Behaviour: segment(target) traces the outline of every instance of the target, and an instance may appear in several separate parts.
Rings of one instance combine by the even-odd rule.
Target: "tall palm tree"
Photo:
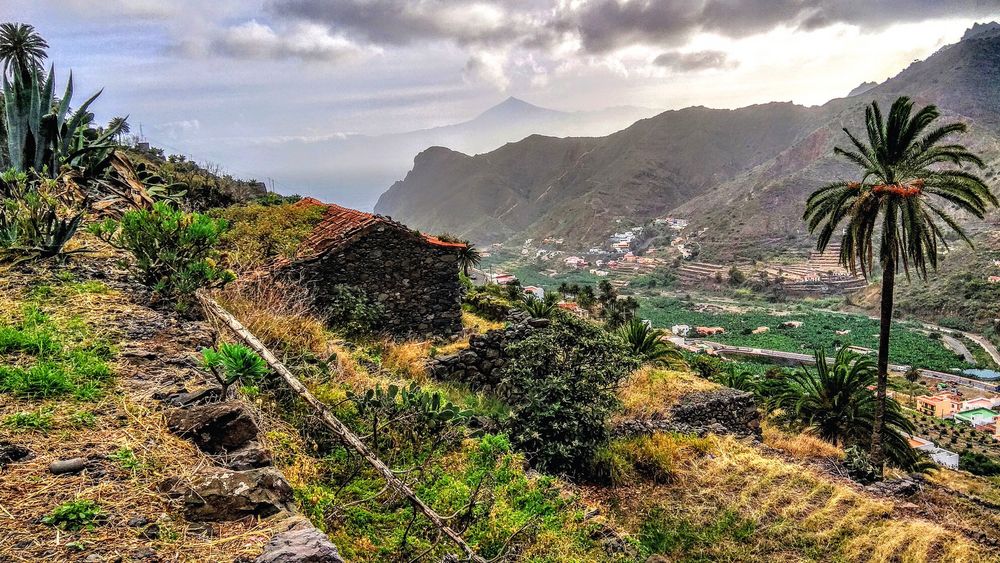
[[[459,263],[464,274],[468,277],[470,268],[476,267],[481,263],[482,257],[481,253],[472,242],[465,241],[465,247],[461,249],[459,256]]]
[[[28,82],[33,72],[41,72],[43,63],[47,57],[46,52],[48,44],[36,31],[33,25],[7,22],[0,25],[0,63],[2,63],[2,70],[5,75],[9,73],[11,79],[19,76],[23,82]]]
[[[822,349],[815,353],[816,369],[803,367],[785,380],[784,386],[775,403],[809,430],[825,440],[840,446],[849,446],[868,442],[877,423],[876,418],[881,401],[871,393],[870,388],[877,380],[876,363],[869,357],[857,354],[845,346],[840,349],[831,365]],[[883,414],[885,449],[894,464],[908,470],[918,462],[918,456],[909,445],[905,433],[913,432],[913,425],[903,414],[896,400],[889,400]]]
[[[120,141],[131,131],[130,126],[127,121],[128,117],[116,116],[109,121],[107,128],[110,131],[116,131],[114,135],[120,144]]]
[[[981,178],[961,168],[965,163],[984,168],[984,162],[963,145],[943,142],[950,135],[967,131],[964,123],[953,123],[928,129],[940,114],[935,106],[927,106],[912,114],[913,104],[906,96],[893,102],[888,118],[884,119],[877,102],[865,108],[867,143],[844,128],[853,148],[835,148],[835,153],[861,168],[859,181],[838,181],[816,191],[808,199],[804,216],[810,231],[819,233],[817,249],[823,252],[843,222],[840,262],[854,273],[859,270],[867,278],[872,274],[876,258],[874,247],[878,238],[877,259],[882,271],[880,339],[878,352],[877,405],[871,444],[871,458],[876,467],[884,466],[883,439],[890,330],[896,272],[903,270],[908,278],[912,268],[920,278],[926,279],[928,264],[936,269],[940,248],[948,249],[942,225],[971,246],[972,242],[963,229],[943,206],[948,204],[981,219],[989,205],[997,205],[998,201]]]

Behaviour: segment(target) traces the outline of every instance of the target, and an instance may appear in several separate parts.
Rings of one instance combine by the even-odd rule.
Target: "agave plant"
[[[683,358],[678,350],[664,341],[664,331],[653,328],[645,322],[637,318],[633,318],[618,328],[618,336],[626,345],[633,355],[645,361],[673,364],[683,363]]]
[[[95,135],[86,133],[92,117],[89,108],[102,92],[95,93],[74,111],[69,111],[73,93],[73,79],[71,73],[62,97],[54,98],[55,72],[53,66],[44,78],[37,69],[31,71],[30,80],[26,81],[17,73],[12,81],[5,77],[3,83],[4,114],[2,118],[6,153],[0,153],[0,169],[47,171],[49,177],[56,178],[64,164],[83,168],[101,161],[115,147],[111,141],[120,129],[110,127]]]

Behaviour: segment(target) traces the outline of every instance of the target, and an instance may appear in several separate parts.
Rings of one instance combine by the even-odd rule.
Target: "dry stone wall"
[[[723,388],[718,390],[697,392],[683,396],[668,412],[667,416],[656,419],[632,419],[619,422],[614,430],[617,436],[627,437],[650,434],[657,431],[668,431],[701,434],[712,432],[718,434],[732,434],[740,436],[760,436],[760,416],[753,394],[729,388]]]
[[[419,234],[389,226],[380,226],[338,251],[332,251],[314,261],[299,263],[290,267],[289,275],[311,289],[317,307],[321,310],[331,305],[331,291],[334,286],[345,285],[361,290],[384,310],[382,321],[385,332],[398,337],[444,337],[453,335],[461,331],[461,287],[458,277],[458,251],[454,248],[430,245]]]

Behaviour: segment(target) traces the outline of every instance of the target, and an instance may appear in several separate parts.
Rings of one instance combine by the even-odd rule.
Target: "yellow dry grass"
[[[686,371],[667,370],[648,366],[633,373],[625,383],[620,391],[620,395],[624,408],[623,415],[631,417],[649,417],[665,414],[683,395],[699,391],[707,391],[718,389],[719,385]]]
[[[299,286],[259,280],[232,284],[214,294],[217,301],[227,310],[235,316],[266,345],[278,354],[295,355],[309,353],[322,357],[329,355],[332,338],[322,322],[312,311],[308,292]]]
[[[842,459],[844,454],[842,449],[811,434],[786,432],[765,420],[761,426],[764,444],[768,446],[779,450],[795,458],[804,460],[811,459]]]
[[[469,311],[463,311],[462,316],[462,324],[466,332],[474,334],[481,334],[491,330],[496,330],[504,328],[504,322],[492,321],[484,318]]]
[[[714,558],[764,561],[781,552],[788,561],[806,559],[886,562],[895,561],[959,561],[994,560],[998,555],[939,523],[902,514],[892,501],[872,497],[844,481],[833,478],[815,469],[767,455],[756,448],[730,437],[715,437],[715,446],[711,453],[679,467],[671,484],[619,492],[617,514],[623,525],[634,530],[640,526],[644,514],[656,507],[669,513],[672,518],[704,526],[710,525],[722,511],[732,511],[755,524],[756,530],[750,541],[739,545],[704,547]]]
[[[430,342],[424,341],[411,341],[397,342],[388,339],[384,344],[384,351],[382,355],[382,368],[399,377],[422,384],[426,382],[428,378],[426,364],[431,346]]]

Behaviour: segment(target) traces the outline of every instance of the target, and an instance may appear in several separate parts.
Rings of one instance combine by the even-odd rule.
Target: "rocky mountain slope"
[[[943,48],[924,61],[916,62],[895,77],[852,96],[833,100],[819,107],[803,107],[788,103],[772,103],[727,111],[697,107],[662,113],[609,136],[596,139],[557,139],[534,136],[475,157],[434,146],[416,157],[413,170],[381,197],[375,209],[427,231],[447,230],[480,241],[502,240],[515,236],[557,235],[588,241],[602,239],[621,221],[642,221],[667,212],[690,218],[697,228],[707,228],[704,245],[708,253],[739,252],[741,247],[755,248],[765,242],[780,247],[790,240],[805,244],[800,212],[809,191],[852,170],[832,159],[832,146],[843,142],[842,126],[858,128],[864,105],[875,99],[886,105],[903,93],[922,103],[937,103],[949,118],[970,122],[974,133],[965,140],[995,160],[1000,154],[1000,36],[993,25],[970,30],[961,42]]]

